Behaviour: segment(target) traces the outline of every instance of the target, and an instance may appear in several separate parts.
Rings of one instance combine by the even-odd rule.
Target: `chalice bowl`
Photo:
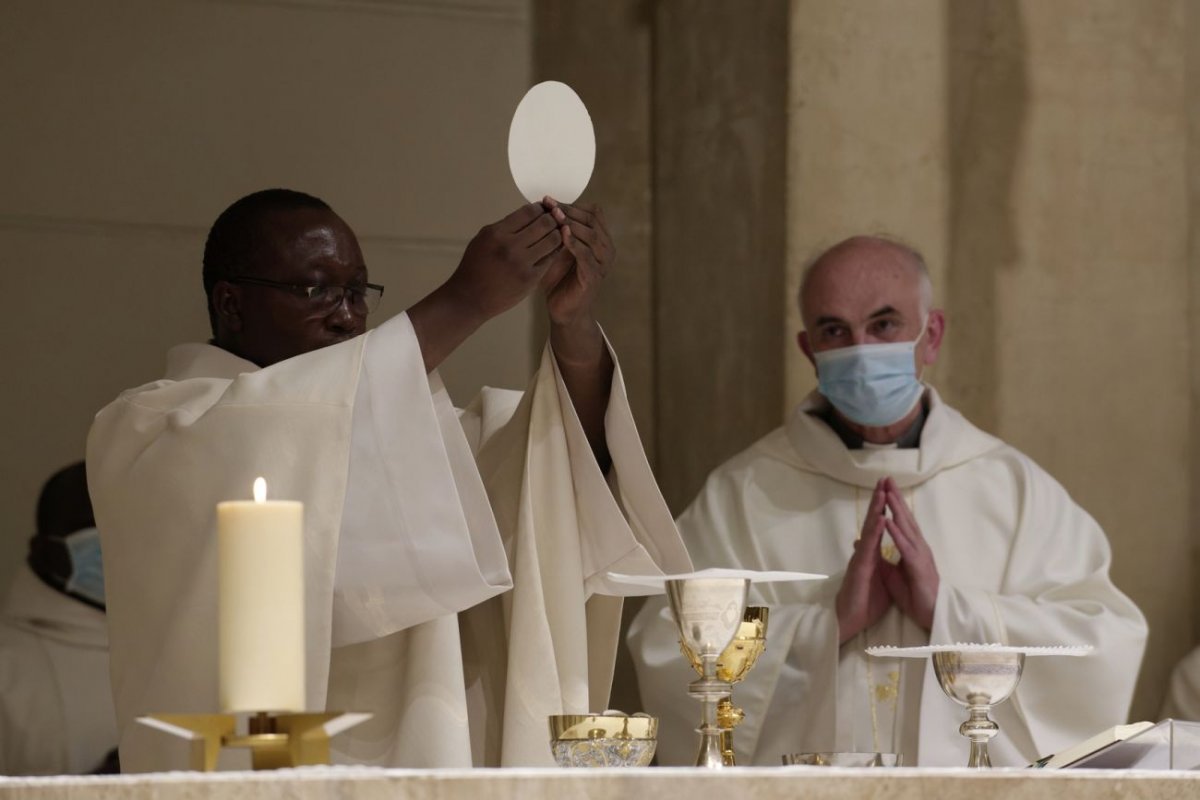
[[[1027,656],[1083,656],[1092,653],[1092,646],[1042,646],[1026,647],[997,644],[954,644],[899,648],[889,646],[869,647],[865,652],[876,657],[931,657],[936,678],[944,693],[954,701],[968,709],[968,718],[959,728],[959,732],[970,741],[968,767],[983,768],[991,767],[987,743],[999,733],[999,725],[989,717],[991,709],[1008,699],[1018,687]]]
[[[644,714],[626,715],[617,712],[607,712],[602,715],[554,715],[549,718],[552,755],[559,766],[574,767],[649,766],[656,750],[658,719]]]
[[[670,606],[679,629],[682,645],[700,664],[700,677],[689,685],[689,695],[702,703],[701,725],[697,730],[701,737],[696,766],[722,768],[725,763],[721,742],[722,730],[717,721],[717,709],[719,701],[730,696],[732,689],[731,682],[718,675],[717,662],[738,632],[744,617],[750,580],[742,577],[694,577],[665,580],[665,584]]]
[[[762,606],[750,606],[745,609],[741,623],[732,641],[716,660],[716,676],[732,685],[741,681],[753,666],[766,647],[766,637],[769,608]],[[723,766],[736,766],[733,745],[733,730],[744,718],[744,712],[733,704],[731,694],[718,700],[717,713],[717,722],[720,729],[720,742]],[[681,641],[681,648],[697,672],[703,675],[703,665],[686,643]]]
[[[968,719],[960,726],[959,732],[970,741],[968,767],[982,768],[991,767],[987,743],[999,733],[999,725],[988,716],[991,708],[1005,701],[1015,690],[1021,679],[1026,655],[1021,652],[961,650],[932,653],[933,668],[939,684],[947,696],[968,709]]]

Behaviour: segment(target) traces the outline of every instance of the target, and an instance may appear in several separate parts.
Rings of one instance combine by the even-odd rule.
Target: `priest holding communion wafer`
[[[301,192],[271,188],[243,197],[220,214],[207,237],[202,268],[213,339],[171,349],[164,379],[126,391],[98,414],[88,440],[88,472],[104,549],[112,653],[111,670],[125,771],[179,768],[171,738],[134,722],[140,714],[218,712],[217,503],[247,498],[257,476],[264,476],[273,498],[303,502],[304,707],[263,711],[362,711],[374,718],[332,740],[334,762],[413,767],[553,765],[546,734],[547,716],[604,709],[610,688],[623,587],[608,582],[607,571],[650,574],[691,569],[641,448],[615,358],[593,316],[593,302],[616,253],[601,209],[540,197],[483,229],[470,241],[455,272],[431,294],[367,332],[368,314],[378,314],[383,287],[373,284],[354,232],[325,202]],[[485,322],[535,292],[544,294],[551,333],[539,367],[524,393],[485,389],[466,411],[452,407],[436,367]]]

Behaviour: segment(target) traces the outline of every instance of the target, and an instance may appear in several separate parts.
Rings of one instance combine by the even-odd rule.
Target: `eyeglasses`
[[[353,311],[365,314],[373,312],[378,306],[384,290],[382,285],[367,283],[347,286],[311,285],[294,284],[255,277],[235,277],[226,279],[231,283],[256,285],[285,290],[306,298],[315,310],[330,314],[341,305],[344,300],[348,300],[348,305]]]

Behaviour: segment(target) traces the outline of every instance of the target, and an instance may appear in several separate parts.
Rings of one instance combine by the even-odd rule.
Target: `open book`
[[[1065,749],[1053,755],[1044,757],[1031,765],[1031,767],[1053,769],[1067,767],[1083,758],[1099,752],[1117,743],[1131,738],[1154,726],[1153,722],[1144,721],[1111,727],[1102,731],[1078,744]]]

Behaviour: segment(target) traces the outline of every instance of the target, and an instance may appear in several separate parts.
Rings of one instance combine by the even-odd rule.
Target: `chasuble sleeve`
[[[634,587],[607,580],[606,573],[654,574],[689,571],[691,562],[655,480],[637,431],[617,355],[606,341],[615,369],[605,419],[605,436],[612,463],[607,475],[601,472],[551,350],[548,345],[538,372],[526,396],[538,389],[555,394],[552,413],[557,419],[556,426],[569,484],[563,484],[578,506],[580,556],[588,595],[620,596],[640,592]],[[485,477],[498,474],[500,464],[511,461],[527,440],[527,417],[533,407],[524,407],[522,393],[488,388],[459,417],[476,454],[483,453],[479,466]],[[545,494],[553,496],[557,490],[547,489]]]
[[[999,591],[963,586],[943,570],[930,640],[934,644],[968,641],[994,642],[1016,645],[1091,645],[1095,651],[1088,657],[1037,657],[1028,659],[1020,684],[1000,724],[1007,738],[1027,763],[1085,739],[1097,731],[1126,722],[1147,635],[1146,621],[1133,602],[1116,588],[1109,576],[1112,554],[1100,526],[1068,496],[1064,488],[1029,459],[1012,451],[1010,462],[1018,479],[1021,511]],[[923,713],[921,735],[923,764],[925,753],[946,752],[957,733],[934,729]],[[927,670],[922,707],[938,697],[932,670]],[[942,748],[931,744],[944,739]]]
[[[89,434],[87,456],[89,486],[104,552],[111,677],[119,731],[122,767],[127,771],[152,771],[180,765],[178,749],[167,738],[133,723],[137,716],[153,713],[212,713],[218,711],[216,504],[222,500],[248,498],[255,478],[266,477],[271,497],[305,501],[306,705],[323,708],[328,664],[331,581],[348,459],[350,414],[362,343],[355,340],[294,358],[262,370],[216,348],[202,345],[184,346],[174,377],[128,391],[99,413]]]
[[[614,378],[606,429],[616,471],[624,484],[626,472],[637,491],[621,491],[619,500],[599,469],[548,347],[536,375],[515,408],[510,395],[487,391],[464,424],[478,431],[477,463],[499,527],[513,577],[514,589],[491,603],[472,609],[460,618],[466,670],[477,685],[491,687],[475,706],[484,733],[477,738],[475,762],[490,765],[549,765],[553,763],[545,740],[545,719],[549,714],[589,712],[607,703],[621,602],[594,593],[603,588],[599,575],[618,562],[643,571],[658,572],[690,565],[666,507],[649,474],[628,410],[618,366]],[[505,639],[499,647],[491,631],[500,625]]]
[[[335,647],[378,638],[440,616],[459,612],[512,587],[511,578],[500,537],[471,450],[438,374],[426,377],[422,356],[407,315],[399,315],[368,334],[359,384],[355,397],[345,506],[342,515],[334,590],[333,635]]]
[[[559,404],[562,411],[575,494],[579,507],[582,566],[587,595],[621,596],[636,592],[635,588],[606,579],[607,572],[647,575],[690,571],[691,561],[649,466],[636,426],[616,353],[608,346],[615,367],[605,420],[605,435],[612,464],[607,476],[601,473],[554,358],[547,359],[554,376]]]
[[[497,533],[453,413],[430,384],[407,315],[399,315],[369,334],[260,369],[212,346],[192,345],[177,360],[172,378],[128,391],[98,414],[87,443],[89,485],[104,546],[113,687],[121,738],[122,765],[133,772],[160,769],[177,762],[164,761],[155,734],[137,730],[133,718],[151,712],[216,712],[218,704],[215,508],[219,501],[248,497],[256,476],[266,477],[271,497],[303,500],[306,609],[306,706],[325,708],[331,647],[442,618],[510,586]]]

